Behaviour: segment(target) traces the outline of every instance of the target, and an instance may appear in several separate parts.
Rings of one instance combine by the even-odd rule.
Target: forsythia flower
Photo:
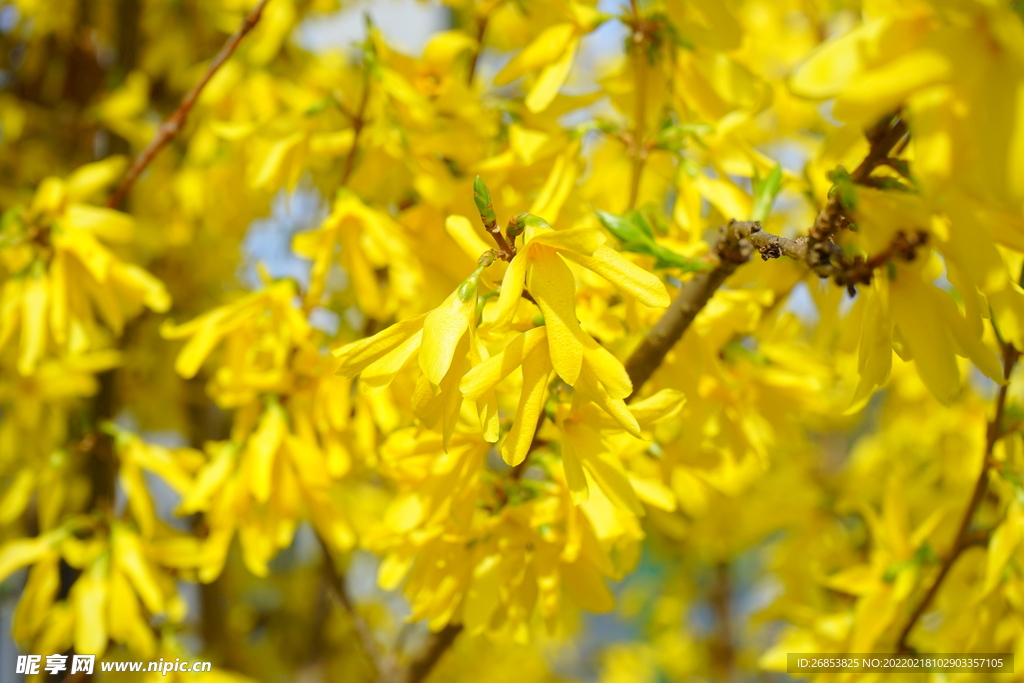
[[[506,634],[525,643],[533,614],[537,610],[553,632],[561,622],[562,608],[569,605],[595,611],[608,611],[614,600],[603,579],[616,577],[635,560],[635,542],[641,534],[633,513],[618,508],[599,493],[581,507],[574,504],[560,482],[525,481],[505,488],[484,469],[488,442],[457,432],[445,454],[440,437],[419,438],[412,429],[394,432],[382,449],[383,465],[403,487],[367,543],[387,553],[377,578],[382,588],[394,588],[405,578],[405,591],[412,602],[412,619],[426,618],[434,631],[453,621],[462,622],[471,633]]]
[[[110,181],[120,166],[105,162],[82,167],[66,180],[48,178],[40,185],[31,205],[7,210],[0,221],[0,273],[4,280],[0,298],[0,349],[6,346],[20,327],[17,367],[21,375],[33,374],[51,342],[61,352],[75,355],[100,346],[105,339],[96,324],[97,314],[115,335],[119,335],[126,321],[138,313],[143,305],[157,312],[167,311],[171,303],[163,284],[140,267],[120,260],[103,243],[125,244],[131,242],[134,223],[129,216],[110,209],[93,206],[82,202]]]
[[[174,578],[165,570],[165,566],[152,560],[153,548],[126,525],[115,522],[108,531],[98,528],[94,521],[84,516],[70,519],[59,528],[37,538],[12,541],[0,547],[0,581],[16,569],[32,564],[23,599],[15,615],[12,634],[25,649],[58,652],[74,647],[77,653],[103,655],[108,646],[108,639],[127,644],[142,655],[149,655],[155,650],[155,638],[146,615],[165,615],[173,622],[180,622],[185,616],[186,605],[176,591]],[[65,599],[58,601],[61,560],[83,572]]]
[[[355,342],[335,350],[334,354],[341,362],[338,373],[349,378],[359,374],[362,381],[369,386],[377,388],[386,387],[411,358],[418,353],[418,364],[421,373],[413,399],[415,412],[429,427],[441,420],[445,444],[451,438],[462,402],[459,383],[469,368],[469,355],[485,353],[476,336],[477,304],[481,274],[488,263],[482,264],[437,308],[413,319],[396,324],[372,337]],[[482,418],[493,441],[497,438],[496,414],[491,407],[482,411]]]

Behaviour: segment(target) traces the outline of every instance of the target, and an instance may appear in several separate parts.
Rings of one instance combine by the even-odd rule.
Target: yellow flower
[[[598,230],[582,229],[554,231],[544,220],[525,213],[515,220],[525,228],[525,244],[512,260],[503,279],[490,334],[500,334],[509,328],[526,287],[541,310],[545,324],[513,339],[501,353],[475,366],[466,376],[461,386],[464,395],[473,401],[489,400],[496,385],[518,367],[523,367],[523,386],[515,422],[502,447],[502,456],[512,465],[519,464],[525,457],[544,403],[546,390],[552,370],[584,399],[596,403],[632,434],[639,436],[639,426],[623,401],[632,391],[632,383],[618,359],[582,330],[575,312],[575,280],[563,256],[601,275],[650,306],[663,306],[669,303],[666,288],[656,277],[627,261],[614,250],[603,245],[603,237]]]
[[[341,361],[338,374],[351,378],[358,374],[366,385],[376,388],[386,387],[414,355],[418,354],[418,366],[421,372],[413,399],[415,412],[429,428],[441,421],[445,444],[451,438],[462,403],[459,383],[470,366],[470,353],[478,358],[486,352],[479,343],[476,333],[477,305],[480,277],[490,260],[490,255],[438,308],[412,319],[395,324],[372,337],[351,343],[333,351]],[[486,407],[484,420],[489,434],[497,440],[497,415],[494,409]]]
[[[622,398],[628,396],[632,387],[617,361],[582,330],[575,314],[575,280],[564,259],[568,259],[600,275],[649,306],[668,306],[669,298],[664,285],[653,275],[629,262],[613,249],[604,245],[602,232],[592,229],[573,229],[556,231],[540,218],[527,213],[516,218],[525,230],[525,243],[510,264],[502,282],[492,332],[505,331],[513,320],[525,287],[540,306],[548,332],[550,354],[554,368],[561,378],[572,386],[576,385],[583,370],[584,358],[590,363],[598,378]]]
[[[131,242],[135,222],[128,216],[114,210],[82,203],[119,173],[119,164],[108,161],[82,167],[66,179],[48,178],[41,183],[30,207],[15,207],[5,213],[0,224],[0,279],[4,280],[0,296],[0,349],[8,343],[20,327],[17,369],[21,375],[34,374],[51,341],[59,352],[75,355],[103,346],[108,338],[96,325],[97,315],[115,336],[119,336],[127,320],[138,314],[143,306],[162,313],[170,307],[170,299],[162,283],[137,265],[122,262],[103,243],[125,244]]]
[[[620,431],[624,427],[616,420],[610,420],[607,415],[596,411],[592,403],[578,408],[562,404],[557,412],[555,420],[560,432],[561,453],[566,482],[574,503],[584,503],[589,497],[589,481],[596,483],[611,502],[622,509],[639,516],[644,514],[640,499],[653,503],[658,501],[659,482],[641,480],[627,471],[617,451],[613,450],[602,433]],[[628,409],[640,427],[648,429],[658,421],[677,415],[686,401],[679,391],[665,389],[631,405]]]
[[[314,331],[295,304],[296,288],[291,280],[267,284],[265,288],[210,311],[186,323],[178,325],[166,320],[161,327],[162,337],[169,339],[187,339],[175,362],[175,370],[184,378],[194,377],[206,359],[221,342],[225,341],[228,348],[225,362],[217,371],[211,385],[211,392],[220,405],[227,407],[248,403],[264,392],[281,393],[288,391],[293,381],[291,369],[293,350],[310,348]]]

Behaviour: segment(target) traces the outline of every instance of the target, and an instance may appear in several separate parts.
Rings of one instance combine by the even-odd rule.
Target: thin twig
[[[260,0],[253,10],[245,17],[239,29],[227,40],[208,67],[202,78],[183,99],[177,108],[160,126],[155,137],[136,159],[119,185],[108,199],[107,206],[111,208],[118,208],[138,178],[149,164],[181,129],[204,88],[223,64],[231,57],[244,37],[257,25],[269,0]]]
[[[369,70],[364,63],[363,72],[363,87],[357,111],[352,117],[353,137],[352,145],[346,158],[345,164],[340,183],[343,186],[347,184],[355,167],[355,161],[362,132],[367,122],[365,116],[369,100],[370,86]]]
[[[850,175],[850,180],[855,184],[865,184],[873,171],[888,160],[890,155],[902,141],[907,140],[908,128],[905,120],[901,116],[899,111],[882,119],[880,123],[866,133],[870,145],[868,153],[862,161]],[[808,234],[810,253],[819,255],[823,261],[828,259],[827,248],[823,254],[820,247],[831,243],[833,236],[842,229],[848,226],[849,222],[840,192],[836,192],[828,200],[817,216]]]
[[[634,116],[634,128],[632,132],[630,149],[632,157],[632,167],[628,208],[633,209],[637,202],[641,179],[646,159],[646,151],[643,146],[644,141],[646,110],[646,79],[643,50],[647,40],[646,28],[641,17],[637,0],[630,0],[630,5],[632,16],[632,39],[636,77],[636,86]]]
[[[483,41],[488,22],[488,15],[484,14],[476,18],[477,31],[476,34],[477,47],[470,62],[467,77],[467,84],[471,86],[473,82],[480,57],[483,51]]]
[[[715,614],[715,630],[709,647],[712,667],[717,674],[716,680],[726,683],[733,680],[735,665],[735,648],[732,630],[731,608],[732,594],[729,563],[723,561],[715,563],[713,584],[708,595]]]
[[[940,567],[938,575],[914,610],[900,633],[897,643],[898,652],[906,652],[910,650],[907,641],[913,629],[933,601],[954,564],[964,551],[976,542],[970,530],[971,521],[987,494],[992,454],[995,445],[1007,432],[1003,426],[1003,422],[1010,375],[1021,354],[1010,343],[1003,343],[1004,382],[998,391],[993,419],[987,424],[985,449],[981,469],[969,502],[961,520],[949,552]]]
[[[451,648],[457,637],[463,631],[463,626],[448,624],[439,632],[433,633],[422,649],[419,656],[411,662],[401,683],[421,683],[426,680],[445,652]]]
[[[395,679],[395,667],[393,659],[382,654],[378,646],[371,627],[356,609],[348,592],[343,571],[335,561],[333,553],[323,537],[318,533],[317,538],[321,546],[327,570],[327,576],[333,595],[348,615],[352,623],[359,645],[367,659],[375,670],[379,681],[389,681]]]

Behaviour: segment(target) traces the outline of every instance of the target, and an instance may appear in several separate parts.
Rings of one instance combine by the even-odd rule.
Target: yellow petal
[[[627,260],[617,251],[603,244],[590,256],[568,251],[561,252],[563,256],[602,276],[620,289],[633,295],[645,305],[653,307],[669,306],[670,300],[666,287],[658,277]]]
[[[170,296],[162,282],[143,269],[132,264],[121,264],[112,273],[116,280],[139,292],[143,302],[148,308],[156,312],[166,312],[170,307],[171,301]]]
[[[1006,518],[992,534],[988,549],[988,559],[986,569],[986,573],[982,595],[987,595],[1002,581],[1004,570],[1024,536],[1024,518],[1018,505],[1013,505],[1010,509]]]
[[[747,217],[752,213],[753,198],[725,176],[713,179],[699,173],[692,181],[700,194],[726,218],[736,218]]]
[[[617,456],[602,448],[595,452],[591,452],[584,462],[587,471],[611,502],[621,509],[641,517],[645,513]]]
[[[106,242],[121,244],[127,243],[132,240],[134,229],[134,220],[128,215],[112,209],[81,204],[72,204],[67,209],[65,215],[66,226],[73,229],[87,231],[99,237]]]
[[[626,431],[637,438],[642,438],[639,425],[623,400],[610,396],[607,390],[601,383],[588,365],[584,365],[578,383],[575,387],[581,396],[595,403],[613,418]]]
[[[390,385],[396,375],[406,364],[411,357],[421,348],[424,331],[420,330],[382,357],[365,367],[359,376],[361,381],[372,388],[382,388]]]
[[[0,547],[0,582],[4,581],[17,570],[40,561],[52,550],[56,537],[53,533],[42,536],[9,541]]]
[[[554,62],[564,53],[566,45],[572,40],[576,32],[575,26],[571,23],[562,23],[550,26],[542,31],[530,44],[516,55],[494,78],[494,85],[505,85],[525,75]]]
[[[47,323],[47,307],[49,296],[47,280],[43,277],[28,276],[25,281],[22,296],[22,323],[20,349],[18,360],[18,372],[23,375],[33,374],[39,361],[45,352]]]
[[[553,63],[545,67],[541,72],[523,102],[530,112],[537,113],[544,111],[551,103],[565,83],[571,70],[575,54],[580,38],[576,35],[565,47],[565,52]]]
[[[526,356],[523,363],[523,379],[522,390],[514,423],[506,437],[501,450],[503,459],[511,466],[519,465],[525,458],[529,450],[545,400],[552,367],[547,350],[544,346],[539,346]]]
[[[673,389],[662,389],[654,394],[641,400],[632,403],[629,407],[630,411],[641,426],[646,428],[663,419],[674,418],[686,403],[686,398],[680,391]]]
[[[128,505],[132,512],[132,516],[138,524],[140,530],[146,537],[151,536],[155,528],[156,520],[153,504],[148,492],[142,472],[135,463],[130,461],[122,463],[117,474],[128,501]]]
[[[213,446],[215,452],[211,460],[199,473],[192,488],[181,503],[180,510],[182,514],[189,514],[207,509],[211,499],[221,488],[228,479],[234,469],[235,462],[236,448],[229,443],[221,443]]]
[[[66,178],[66,190],[69,201],[75,202],[90,199],[101,190],[110,186],[123,176],[128,164],[128,158],[122,155],[114,155],[100,161],[84,165],[78,168]]]
[[[163,613],[165,606],[164,597],[150,565],[145,556],[141,541],[138,536],[123,528],[118,528],[113,535],[113,556],[116,566],[130,579],[133,586],[148,610],[154,614]]]
[[[500,424],[498,412],[498,403],[496,393],[493,389],[485,392],[477,401],[478,415],[484,440],[490,443],[496,443],[499,438]],[[474,366],[479,366],[488,356],[487,348],[480,342],[478,335],[473,334],[471,341],[471,361]]]
[[[556,223],[562,207],[576,183],[579,170],[577,160],[579,153],[579,143],[573,143],[556,159],[548,178],[530,209],[530,213],[544,217],[552,223]]]
[[[952,337],[940,315],[941,301],[936,300],[936,296],[948,296],[920,280],[918,274],[902,269],[898,277],[891,284],[892,315],[912,352],[918,373],[922,381],[943,404],[948,404],[959,390],[960,384]]]
[[[864,42],[875,39],[888,26],[888,20],[876,20],[865,23],[841,37],[823,44],[813,51],[808,59],[796,69],[789,81],[789,87],[798,96],[817,99],[831,98],[842,92],[852,80],[864,67]]]
[[[594,254],[605,242],[605,236],[600,230],[592,228],[572,228],[564,230],[555,230],[549,227],[538,227],[533,230],[528,244],[541,244],[559,250],[565,250],[581,256],[588,256]]]
[[[476,401],[487,392],[494,389],[496,385],[524,362],[525,357],[546,340],[546,327],[538,327],[516,336],[502,352],[484,361],[469,371],[462,379],[460,387],[463,394],[467,399]]]
[[[98,657],[103,655],[107,647],[108,635],[106,615],[107,611],[107,584],[104,577],[106,562],[97,562],[90,570],[82,574],[72,589],[75,614],[74,637],[74,649],[79,654],[92,654]]]
[[[589,498],[589,490],[581,460],[588,451],[589,446],[586,442],[586,437],[594,434],[592,430],[588,430],[576,424],[563,425],[563,437],[561,453],[566,482],[571,497],[574,504],[579,505],[586,502]]]
[[[463,620],[468,633],[475,635],[482,633],[489,627],[494,612],[500,604],[502,587],[507,578],[503,570],[502,554],[497,553],[481,558],[473,568],[472,581],[466,595],[463,611]]]
[[[472,282],[472,293],[463,293],[464,286],[452,294],[441,306],[427,314],[423,327],[423,340],[419,357],[419,366],[432,384],[439,385],[451,366],[456,348],[468,329],[471,319],[476,314],[476,283]]]
[[[41,560],[30,570],[11,625],[11,635],[16,642],[30,642],[41,628],[56,597],[60,587],[59,557],[56,552],[52,552]]]
[[[614,607],[615,601],[614,597],[599,573],[591,563],[581,561],[570,564],[563,564],[561,570],[563,581],[568,595],[579,607],[595,612],[605,612],[610,610]]]
[[[631,473],[627,473],[630,485],[640,500],[652,507],[668,512],[674,512],[677,506],[675,496],[672,490],[659,481],[641,478]]]
[[[927,50],[916,50],[869,71],[862,72],[836,99],[833,111],[836,118],[846,121],[862,121],[873,120],[899,106],[911,92],[948,78],[951,66],[946,57],[938,52]]]
[[[474,259],[492,248],[480,236],[469,219],[460,215],[452,215],[447,217],[445,224],[446,231],[467,255]]]
[[[266,502],[270,496],[274,466],[276,455],[285,437],[287,430],[283,408],[275,404],[266,409],[258,427],[248,440],[247,445],[250,489],[257,501]]]
[[[503,278],[497,302],[497,314],[491,323],[490,328],[493,334],[501,334],[508,330],[515,317],[519,303],[522,297],[529,260],[528,255],[525,250],[520,252],[513,258],[508,267]]]
[[[50,292],[50,305],[49,309],[51,334],[55,342],[61,346],[67,343],[68,325],[67,274],[66,268],[67,260],[66,251],[57,250],[49,266]]]
[[[531,251],[531,267],[528,274],[528,287],[544,314],[551,360],[556,371],[563,380],[572,386],[576,384],[583,361],[583,333],[575,314],[575,281],[569,267],[550,249],[533,247]]]
[[[348,344],[333,351],[334,355],[342,361],[337,374],[350,378],[355,376],[372,363],[386,355],[422,329],[427,313],[415,318],[399,322],[387,328],[374,336]]]
[[[632,383],[623,365],[610,351],[596,343],[593,339],[587,337],[584,341],[584,359],[586,364],[601,383],[612,398],[619,399],[624,399],[632,393]]]

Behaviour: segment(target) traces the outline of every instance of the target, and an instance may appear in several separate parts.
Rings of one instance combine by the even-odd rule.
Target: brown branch
[[[970,529],[971,521],[987,494],[992,454],[995,445],[1007,432],[1003,426],[1003,421],[1010,376],[1013,368],[1021,354],[1010,343],[1003,343],[1004,382],[998,393],[993,418],[987,425],[985,449],[980,472],[967,507],[961,520],[949,552],[940,567],[938,575],[912,613],[900,633],[897,643],[898,652],[906,652],[910,651],[907,641],[913,629],[933,601],[954,564],[964,551],[977,542]]]
[[[393,658],[384,655],[379,649],[371,627],[356,609],[348,592],[343,571],[337,564],[331,550],[323,537],[318,533],[317,538],[321,546],[326,567],[326,572],[333,596],[350,618],[360,648],[375,671],[379,681],[395,681],[396,667]]]
[[[340,183],[343,186],[347,184],[354,169],[355,159],[357,155],[360,138],[367,121],[365,116],[369,99],[370,87],[369,70],[364,63],[363,72],[363,87],[359,104],[355,114],[351,116],[352,125],[354,134],[352,144],[346,159],[344,168]]]
[[[155,137],[136,159],[119,185],[108,199],[107,206],[111,208],[118,208],[138,178],[149,164],[181,129],[204,88],[223,64],[231,57],[244,37],[257,25],[269,0],[261,0],[244,19],[239,29],[227,40],[208,67],[202,78],[185,96],[175,111],[161,124]]]
[[[445,652],[451,648],[457,637],[463,631],[463,626],[448,624],[441,631],[432,634],[422,649],[418,657],[410,663],[403,678],[399,679],[400,683],[421,683],[426,680]]]
[[[378,646],[371,627],[356,609],[346,587],[343,570],[339,568],[329,547],[321,534],[316,534],[323,553],[332,594],[350,618],[360,647],[375,671],[375,680],[381,683],[420,683],[425,680],[446,651],[452,646],[457,636],[464,628],[460,625],[448,625],[438,632],[431,635],[415,658],[404,667],[400,666],[395,653],[384,653]]]
[[[916,250],[927,243],[928,234],[920,229],[909,235],[901,230],[896,232],[890,244],[879,253],[866,258],[859,255],[847,256],[839,246],[831,241],[819,244],[819,250],[815,252],[809,237],[785,238],[762,232],[758,224],[743,224],[749,227],[749,232],[742,237],[749,241],[766,261],[784,255],[807,264],[820,277],[833,279],[837,285],[848,287],[851,295],[855,294],[856,286],[870,284],[877,269],[897,257],[912,262],[916,256]],[[829,254],[827,259],[820,258],[823,253]]]
[[[923,244],[926,234],[919,232],[911,238],[900,232],[888,251],[872,259],[845,258],[840,247],[832,241],[832,235],[851,223],[837,191],[817,216],[806,237],[791,239],[763,233],[759,223],[731,221],[722,231],[712,251],[718,261],[710,271],[700,273],[684,284],[675,299],[626,362],[625,366],[633,384],[633,391],[626,401],[634,399],[715,292],[736,269],[748,260],[755,247],[765,260],[786,255],[806,263],[820,276],[834,278],[837,283],[848,287],[870,281],[871,272],[894,256],[913,258],[914,249]],[[867,155],[850,176],[853,183],[866,184],[875,168],[892,163],[889,155],[901,149],[907,139],[908,127],[898,112],[886,117],[866,134],[870,147]]]
[[[856,184],[865,184],[874,170],[887,163],[890,155],[897,146],[907,138],[908,130],[907,125],[899,111],[884,118],[874,127],[866,133],[869,144],[868,154],[850,175],[851,181]],[[824,208],[819,212],[808,234],[808,245],[812,259],[827,261],[833,236],[840,230],[848,226],[849,220],[839,192],[835,192],[828,200]]]
[[[683,285],[675,299],[626,362],[625,367],[633,385],[633,393],[625,400],[630,401],[638,395],[643,386],[661,364],[669,351],[683,335],[696,316],[704,307],[714,293],[736,269],[740,265],[748,261],[752,250],[750,243],[743,238],[743,232],[752,230],[755,223],[740,223],[734,222],[723,229],[713,250],[719,261],[710,271],[699,273]]]
[[[787,238],[764,232],[757,221],[731,221],[722,231],[714,249],[718,263],[708,272],[699,274],[683,286],[676,298],[624,365],[633,384],[633,392],[626,402],[633,399],[718,288],[756,249],[764,260],[779,258],[784,255],[807,264],[818,276],[832,278],[838,285],[848,287],[854,294],[856,285],[870,284],[875,271],[896,257],[910,262],[915,258],[917,249],[926,243],[927,234],[920,230],[910,236],[900,230],[886,249],[871,257],[846,257],[838,245],[828,241],[829,260],[822,262],[817,259],[809,237]]]
[[[716,675],[716,680],[726,682],[734,680],[735,658],[736,653],[732,631],[731,606],[731,585],[728,562],[721,561],[715,564],[714,578],[709,597],[715,614],[715,630],[709,645],[709,651],[712,668]]]

